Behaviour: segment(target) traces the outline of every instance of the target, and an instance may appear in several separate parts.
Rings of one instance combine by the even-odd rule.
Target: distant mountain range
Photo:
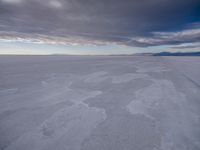
[[[176,53],[168,52],[162,52],[158,53],[152,53],[152,56],[200,56],[200,52],[174,52]]]
[[[109,55],[110,54],[106,55],[84,55],[85,56],[200,56],[200,52],[161,52],[159,53],[144,53],[128,54],[111,54]],[[79,56],[79,55],[75,55],[61,54],[51,54],[53,55],[60,56],[64,55],[65,56]],[[82,55],[80,55],[80,56],[84,56]]]

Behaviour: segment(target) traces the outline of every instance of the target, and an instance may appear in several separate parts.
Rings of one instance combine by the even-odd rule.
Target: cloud
[[[59,36],[52,36],[41,34],[27,34],[12,32],[0,32],[0,41],[7,42],[17,42],[34,43],[41,44],[66,45],[75,45],[79,44],[84,45],[99,45],[110,44],[106,42],[108,41],[101,41],[92,39],[92,40],[88,38],[83,38],[79,36],[67,36],[63,37]]]
[[[45,42],[61,44],[59,43],[98,44],[106,44],[111,43],[130,46],[143,47],[163,45],[178,45],[184,43],[190,43],[197,42],[200,36],[199,32],[200,28],[200,0],[153,0],[149,1],[143,0],[123,0],[125,1],[117,0],[89,0],[85,1],[81,0],[25,0],[0,0],[0,39],[13,40],[19,39],[32,42],[39,41],[39,43]]]
[[[188,43],[177,45],[170,47],[173,49],[189,49],[200,48],[200,43],[198,42],[196,43]]]
[[[143,46],[150,46],[167,45],[177,45],[183,43],[195,43],[199,41],[200,41],[200,28],[196,29],[188,29],[180,31],[172,32],[154,32],[153,31],[152,36],[148,37],[135,37],[131,40],[127,42],[128,45]]]
[[[4,3],[13,4],[18,4],[22,2],[24,0],[0,0]]]
[[[62,8],[62,3],[60,1],[54,0],[50,0],[49,3],[50,7],[58,9]]]

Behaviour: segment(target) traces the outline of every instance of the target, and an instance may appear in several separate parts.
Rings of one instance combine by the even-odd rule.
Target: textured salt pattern
[[[200,93],[200,58],[196,57],[152,57],[122,56],[118,57],[108,56],[104,57],[90,56],[13,56],[0,56],[0,149],[5,150],[118,150],[200,150],[200,105],[199,101]]]

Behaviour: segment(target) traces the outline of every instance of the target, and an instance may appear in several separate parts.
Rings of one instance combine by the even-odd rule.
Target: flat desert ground
[[[0,149],[3,150],[200,150],[200,57],[164,57],[142,56],[0,56]]]

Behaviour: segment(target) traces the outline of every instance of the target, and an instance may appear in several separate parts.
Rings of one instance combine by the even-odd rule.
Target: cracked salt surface
[[[199,100],[200,94],[199,81],[200,71],[199,66],[200,58],[188,57],[143,57],[123,56],[119,57],[107,56],[106,57],[88,56],[51,56],[47,57],[43,56],[0,56],[0,129],[0,150],[7,150],[95,150],[140,150],[200,150],[200,105]]]

